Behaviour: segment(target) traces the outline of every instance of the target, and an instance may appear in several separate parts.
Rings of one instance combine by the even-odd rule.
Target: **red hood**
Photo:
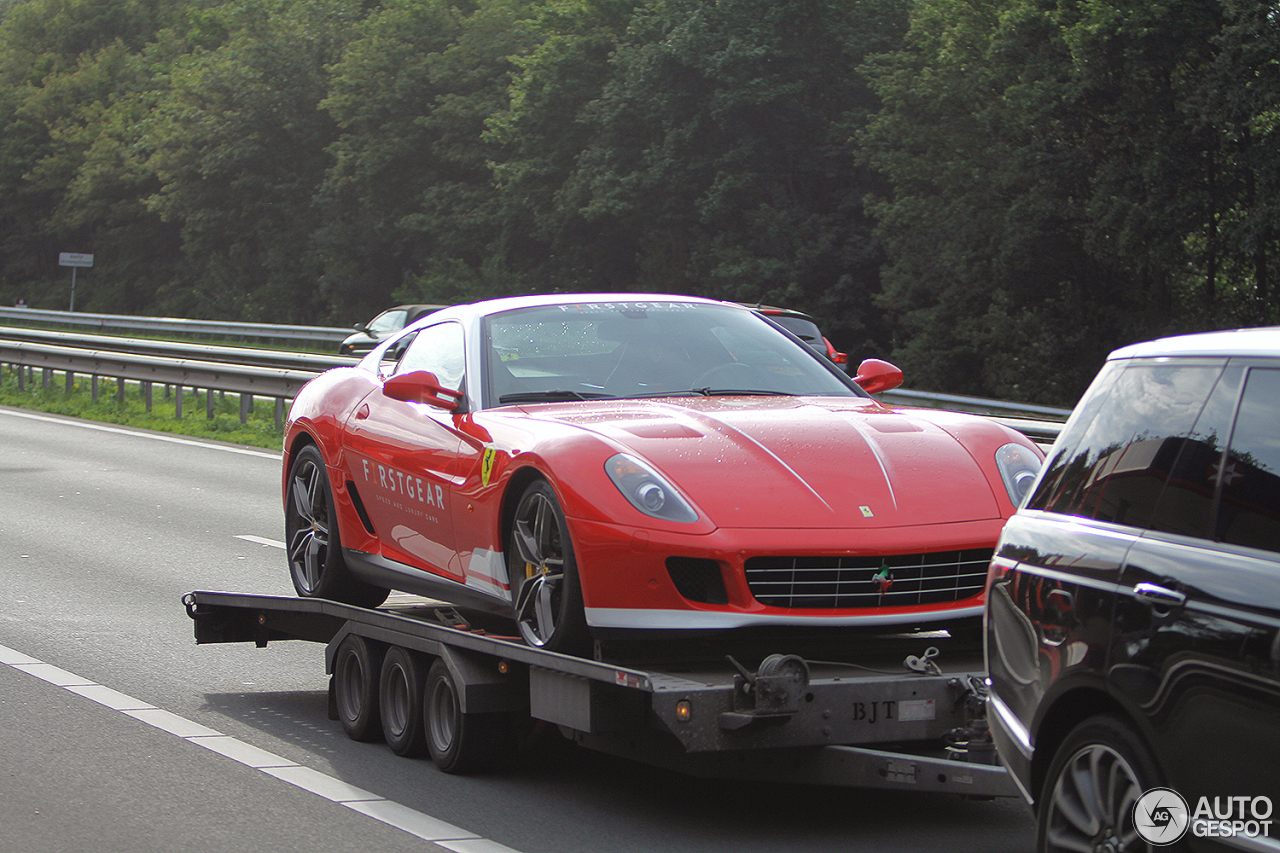
[[[627,447],[662,471],[716,526],[736,528],[810,528],[857,527],[861,521],[879,528],[998,519],[1001,512],[987,477],[974,456],[988,455],[983,464],[994,473],[994,449],[1009,439],[1000,427],[975,417],[928,411],[889,409],[869,400],[834,398],[714,397],[653,401],[622,401],[530,407],[526,415],[585,429]],[[972,454],[956,436],[978,439]]]

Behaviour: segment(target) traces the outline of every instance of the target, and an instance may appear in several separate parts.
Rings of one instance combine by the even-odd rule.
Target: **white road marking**
[[[226,444],[220,444],[170,435],[137,430],[87,421],[71,420],[46,416],[29,412],[0,409],[0,415],[27,419],[98,431],[149,439],[170,443],[222,451],[241,455],[245,455],[280,461],[282,457],[281,453]]]
[[[235,538],[255,544],[282,549],[287,548],[284,542],[252,535],[236,535]]]
[[[234,738],[173,713],[129,696],[0,644],[0,663],[26,673],[230,759],[246,767],[256,770],[456,853],[518,853],[512,849],[446,822]]]

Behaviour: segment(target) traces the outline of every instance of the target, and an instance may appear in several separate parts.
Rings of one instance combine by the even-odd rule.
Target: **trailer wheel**
[[[343,557],[332,493],[323,454],[313,445],[307,445],[298,451],[290,469],[285,505],[285,535],[292,581],[299,596],[324,598],[364,607],[376,607],[386,600],[389,590],[362,582],[351,576]]]
[[[421,655],[393,645],[383,659],[379,684],[380,717],[385,741],[397,755],[409,757],[420,756],[425,750],[425,736],[423,718],[424,665]]]
[[[336,705],[339,720],[348,737],[357,741],[372,741],[383,737],[379,706],[379,687],[382,663],[385,652],[381,646],[355,634],[349,634],[340,644],[334,656],[333,675]]]
[[[527,488],[518,501],[508,537],[508,569],[519,631],[525,642],[531,646],[568,654],[583,654],[590,648],[590,637],[585,618],[583,599],[573,548],[564,514],[549,483],[536,479]]]
[[[438,658],[432,665],[427,677],[424,697],[425,729],[428,750],[433,761],[440,770],[453,774],[464,774],[492,768],[503,755],[504,749],[514,749],[508,715],[501,713],[462,713],[456,683],[445,662]]]

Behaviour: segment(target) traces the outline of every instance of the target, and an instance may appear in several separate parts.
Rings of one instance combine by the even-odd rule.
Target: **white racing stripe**
[[[0,663],[45,681],[251,768],[456,853],[518,853],[513,849],[476,835],[444,821],[395,802],[237,739],[4,646],[0,645]]]

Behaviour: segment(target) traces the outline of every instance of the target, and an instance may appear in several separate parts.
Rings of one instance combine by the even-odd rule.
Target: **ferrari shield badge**
[[[489,485],[496,458],[496,450],[492,447],[486,447],[483,452],[481,463],[481,478],[483,487]]]

